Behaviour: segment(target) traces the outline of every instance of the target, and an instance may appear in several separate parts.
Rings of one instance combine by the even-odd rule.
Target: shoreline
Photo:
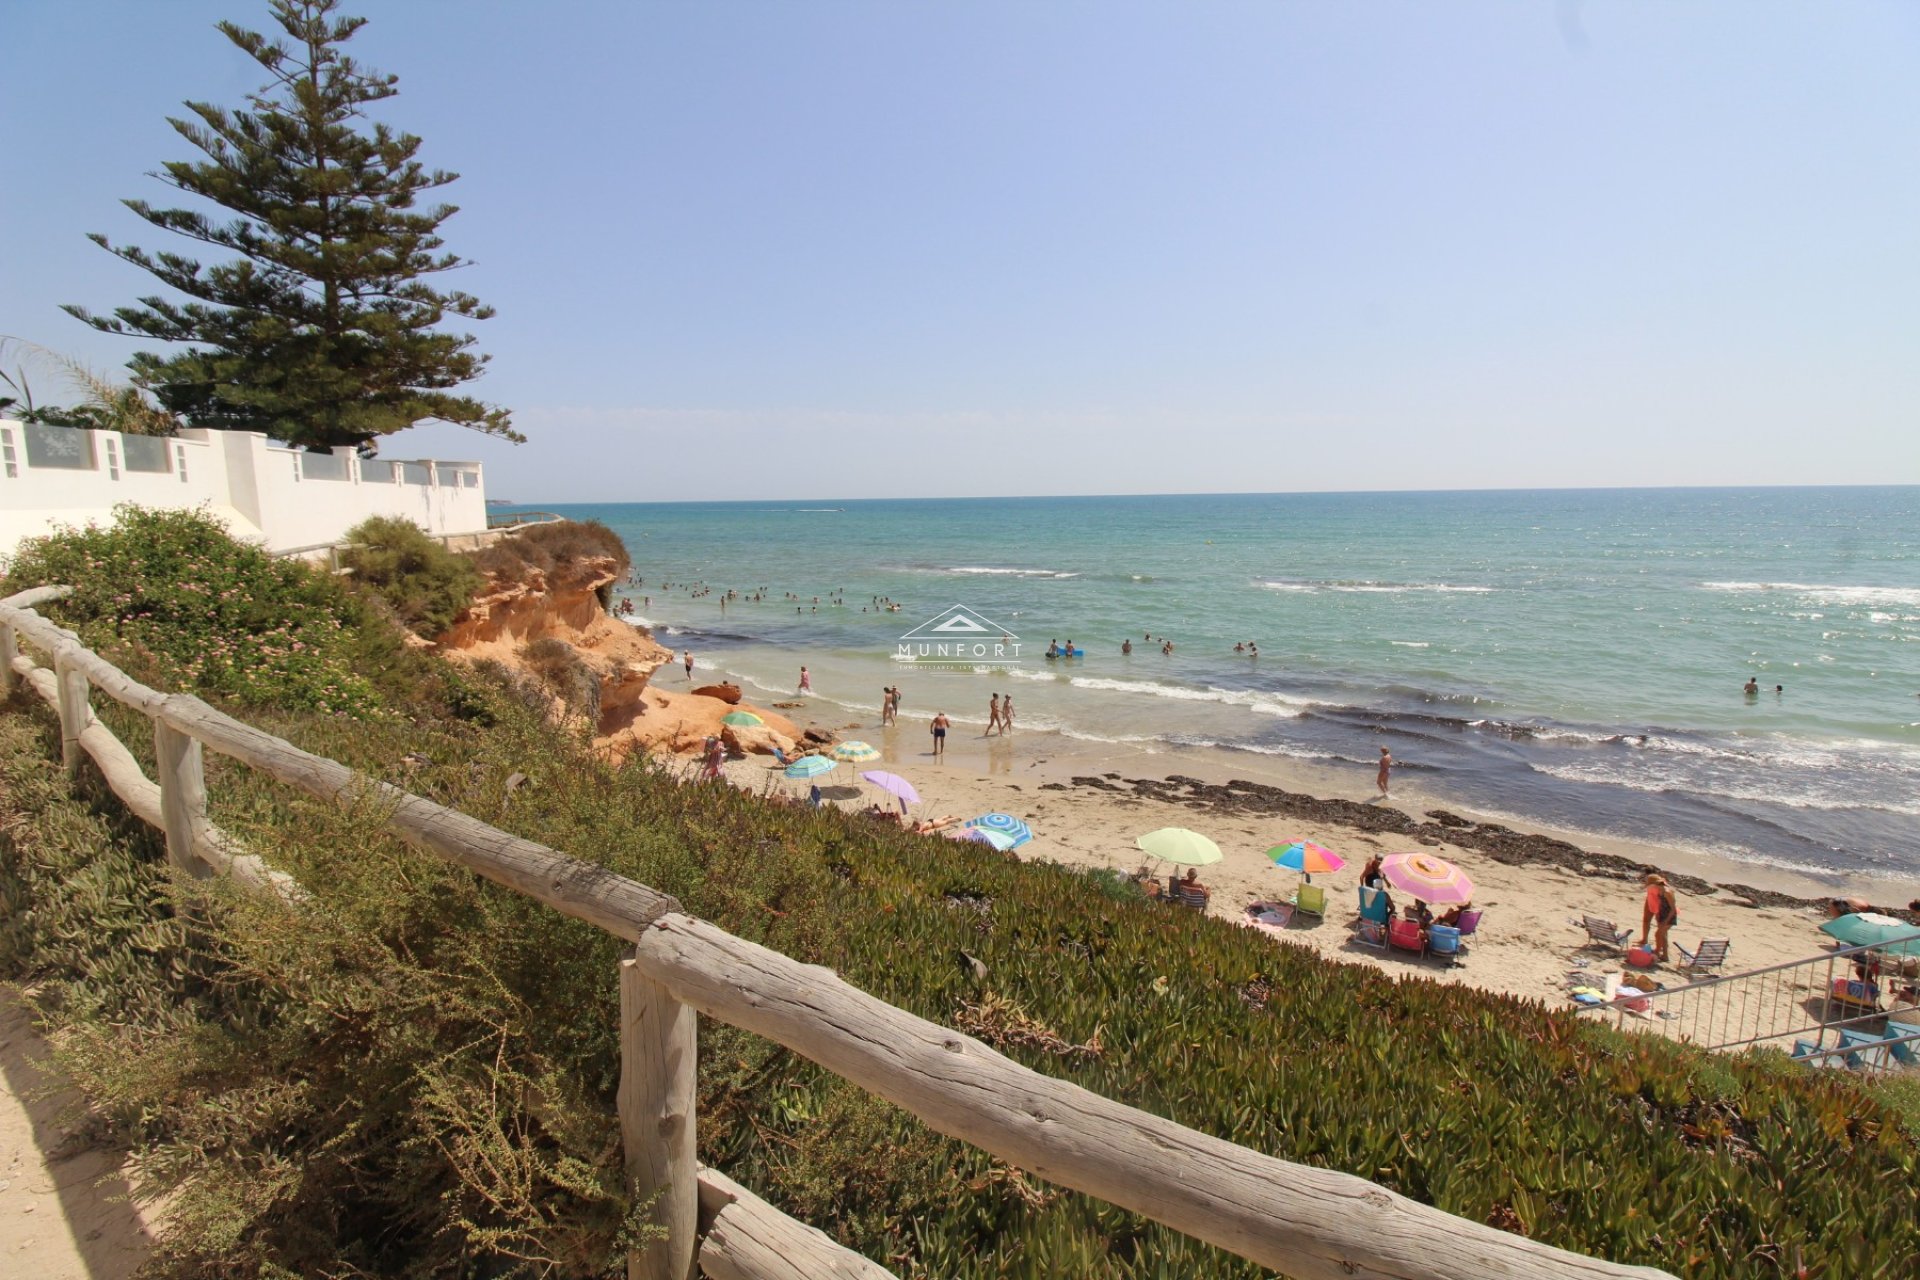
[[[1692,949],[1703,937],[1733,941],[1728,973],[1817,956],[1827,940],[1817,931],[1826,898],[1854,894],[1902,907],[1916,887],[1830,883],[1690,851],[1547,829],[1447,805],[1415,785],[1397,788],[1390,800],[1344,798],[1372,785],[1372,777],[1296,761],[1261,768],[1217,747],[1154,752],[1081,742],[1051,730],[1018,731],[1008,738],[950,734],[946,760],[932,758],[927,728],[915,719],[894,728],[787,707],[795,723],[841,738],[861,738],[880,750],[882,759],[830,775],[831,802],[856,810],[881,795],[857,780],[861,769],[884,769],[905,775],[924,796],[915,817],[1007,811],[1030,823],[1036,838],[1011,856],[1128,873],[1152,862],[1133,845],[1133,837],[1162,826],[1192,826],[1221,845],[1223,860],[1199,870],[1212,895],[1208,913],[1241,923],[1251,902],[1286,899],[1301,878],[1270,863],[1265,848],[1298,837],[1327,845],[1347,861],[1343,871],[1312,877],[1329,895],[1325,919],[1297,917],[1275,942],[1309,947],[1327,958],[1564,1005],[1570,973],[1619,968],[1620,956],[1591,951],[1578,918],[1591,913],[1638,933],[1643,870],[1661,869],[1680,895],[1681,915],[1670,941]],[[1370,854],[1425,848],[1461,866],[1475,881],[1474,904],[1487,916],[1460,965],[1375,949],[1351,940],[1359,869]],[[803,789],[760,756],[729,761],[728,779],[748,790]],[[1669,987],[1689,980],[1664,964],[1653,975]]]

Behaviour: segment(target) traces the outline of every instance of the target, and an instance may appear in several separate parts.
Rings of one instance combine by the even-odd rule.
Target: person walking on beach
[[[933,740],[933,754],[936,759],[943,758],[945,741],[950,721],[944,712],[936,715],[931,723],[931,732]]]
[[[881,709],[883,726],[893,723],[894,709],[894,704],[893,700],[894,690],[892,686],[884,686],[883,691],[883,696]]]
[[[711,736],[706,739],[706,746],[704,764],[704,776],[709,781],[716,781],[720,778],[725,756],[725,749],[720,738]]]
[[[1648,942],[1649,926],[1653,926],[1654,940],[1653,950],[1657,960],[1668,961],[1668,936],[1671,926],[1678,921],[1677,897],[1660,873],[1648,873],[1644,879],[1647,887],[1643,908],[1643,917],[1639,944],[1644,947]]]
[[[684,651],[684,667],[687,678],[691,679],[694,666],[694,657],[689,649]]]
[[[1001,702],[1000,695],[996,692],[991,695],[989,707],[989,722],[986,732],[983,736],[999,732],[1001,728]]]
[[[807,667],[803,665],[800,669],[798,692],[804,694],[811,693],[812,689],[810,675]]]
[[[902,700],[902,692],[898,686],[891,688],[890,700],[892,723],[897,724],[899,710]]]
[[[1381,746],[1379,764],[1377,776],[1377,785],[1380,797],[1385,798],[1389,797],[1389,788],[1392,760],[1389,749]]]

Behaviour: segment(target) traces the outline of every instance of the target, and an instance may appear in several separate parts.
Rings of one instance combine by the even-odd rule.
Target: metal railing
[[[1649,991],[1623,987],[1611,1002],[1582,1009],[1587,1017],[1611,1015],[1619,1028],[1663,1035],[1711,1049],[1730,1049],[1813,1036],[1813,1052],[1796,1055],[1859,1054],[1858,1046],[1839,1047],[1843,1033],[1883,1032],[1889,1019],[1920,1023],[1920,1007],[1913,999],[1914,987],[1905,987],[1906,1002],[1883,1007],[1881,982],[1870,975],[1896,974],[1902,960],[1887,950],[1912,940],[1900,938],[1869,945],[1846,947],[1817,956]],[[1891,1055],[1879,1055],[1869,1055],[1884,1066],[1894,1065]]]

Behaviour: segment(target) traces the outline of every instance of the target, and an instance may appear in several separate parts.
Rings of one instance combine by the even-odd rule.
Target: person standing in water
[[[943,758],[945,741],[950,722],[949,718],[943,712],[936,715],[932,721],[930,727],[933,740],[933,754],[936,759]]]
[[[1121,651],[1123,656],[1132,654],[1132,646],[1130,638],[1123,640]]]
[[[684,653],[683,659],[685,672],[688,679],[691,679],[694,666],[694,658],[689,648]]]
[[[1380,797],[1385,798],[1389,796],[1389,788],[1392,760],[1389,749],[1381,746],[1379,764],[1377,776],[1377,785]]]
[[[811,693],[812,689],[810,675],[807,667],[803,665],[800,669],[798,692],[804,694]]]

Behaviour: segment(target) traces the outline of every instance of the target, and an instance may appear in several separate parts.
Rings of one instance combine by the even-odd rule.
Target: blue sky
[[[456,281],[500,310],[474,329],[494,361],[475,393],[512,409],[527,446],[428,425],[390,439],[387,456],[479,457],[492,492],[524,501],[1920,481],[1920,6],[1901,3],[921,3],[633,3],[628,0],[361,0],[354,56],[401,79],[383,118],[423,137],[425,162],[460,172],[447,246],[475,262]],[[234,105],[260,72],[211,28],[221,17],[266,30],[265,4],[240,0],[7,0],[9,170],[0,215],[0,329],[116,369],[138,344],[93,333],[57,310],[62,301],[107,310],[149,290],[149,278],[86,242],[87,230],[154,249],[180,248],[117,204],[173,194],[146,173],[191,151],[164,122],[187,98]]]

